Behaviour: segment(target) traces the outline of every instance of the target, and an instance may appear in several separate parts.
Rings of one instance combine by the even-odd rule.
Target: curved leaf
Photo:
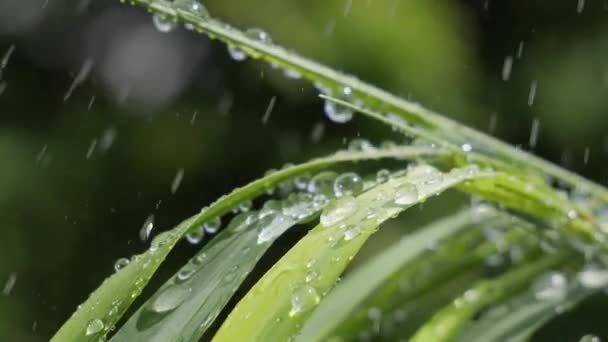
[[[206,12],[198,10],[203,5],[185,7],[181,4],[177,6],[167,0],[130,0],[129,3],[141,6],[167,20],[188,23],[200,32],[204,32],[212,39],[218,38],[230,46],[235,46],[255,58],[259,58],[297,73],[309,80],[320,84],[336,93],[343,93],[343,88],[348,87],[352,98],[363,102],[368,106],[379,112],[395,112],[413,124],[419,125],[430,133],[458,147],[465,143],[470,144],[474,149],[494,158],[499,158],[508,163],[516,163],[520,168],[533,169],[539,174],[547,174],[573,187],[588,191],[604,202],[608,202],[608,190],[602,186],[535,156],[515,148],[497,139],[467,127],[425,108],[418,104],[400,98],[351,76],[340,73],[330,68],[303,57],[278,45],[253,39],[242,32],[216,19],[210,18]],[[192,0],[191,4],[198,3]]]
[[[457,338],[456,342],[496,342],[507,341],[511,342],[522,341],[527,341],[533,333],[563,310],[564,306],[570,307],[577,304],[597,291],[577,286],[568,289],[567,293],[563,299],[553,300],[540,300],[536,299],[533,293],[528,292],[512,300],[504,305],[486,314],[476,322],[469,324]]]
[[[154,239],[149,249],[144,253],[134,257],[130,264],[105,280],[89,297],[59,330],[51,341],[96,341],[103,338],[112,328],[142,291],[160,265],[175,245],[185,234],[209,220],[229,212],[241,203],[259,196],[280,183],[305,173],[325,168],[340,162],[347,162],[386,158],[407,158],[427,156],[438,156],[442,150],[435,149],[406,147],[391,148],[392,149],[363,152],[339,152],[332,156],[325,158],[319,158],[303,164],[278,171],[268,176],[255,181],[244,187],[235,190],[230,194],[221,198],[209,207],[204,209],[198,214],[186,220],[172,230],[161,234]]]
[[[463,271],[472,268],[490,255],[496,253],[499,247],[493,242],[485,243],[471,250],[472,244],[484,239],[480,228],[488,226],[499,227],[511,222],[510,217],[499,217],[492,211],[480,214],[474,209],[467,209],[418,230],[413,234],[404,236],[401,241],[395,244],[355,271],[335,288],[306,322],[297,341],[321,341],[339,337],[340,340],[354,340],[362,329],[370,325],[370,308],[380,316],[392,311],[427,291],[432,291],[433,284],[441,284]],[[511,229],[501,244],[503,249],[522,237],[523,231],[516,229]],[[438,250],[430,251],[428,245],[438,245]],[[409,284],[404,289],[403,284]]]
[[[536,276],[550,268],[558,265],[566,260],[565,255],[547,255],[536,261],[522,265],[508,272],[496,279],[481,281],[474,287],[455,300],[451,304],[440,311],[428,322],[420,328],[410,340],[414,342],[423,341],[449,341],[459,334],[470,320],[483,309],[491,306],[502,301],[506,298],[525,289]]]
[[[477,177],[490,177],[493,173],[483,173],[474,168],[456,169],[443,175],[431,167],[423,165],[412,168],[406,176],[393,179],[361,195],[357,198],[344,197],[329,205],[322,217],[322,223],[300,241],[277,263],[264,276],[240,302],[224,323],[215,337],[214,341],[229,341],[256,340],[265,341],[286,340],[296,335],[305,320],[327,292],[365,242],[378,228],[380,224],[410,207],[464,181]]]

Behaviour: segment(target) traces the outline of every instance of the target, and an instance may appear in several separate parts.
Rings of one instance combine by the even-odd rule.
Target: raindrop
[[[470,153],[473,149],[473,147],[470,143],[466,143],[461,146],[462,151],[466,153]]]
[[[173,7],[178,10],[182,10],[188,12],[197,16],[205,19],[209,18],[209,14],[206,8],[202,4],[197,1],[189,0],[174,0]]]
[[[528,105],[530,106],[534,105],[536,97],[537,92],[538,82],[535,80],[531,82],[530,89],[528,97]]]
[[[139,234],[141,241],[146,242],[150,237],[154,227],[154,223],[155,219],[154,220],[154,215],[149,215],[140,230]]]
[[[519,43],[517,53],[517,58],[520,59],[523,57],[524,50],[524,46],[525,44],[523,40],[522,39]]]
[[[203,225],[204,231],[206,233],[211,234],[215,234],[221,227],[221,217],[217,217],[207,222]]]
[[[351,172],[340,175],[336,178],[334,184],[334,191],[336,196],[339,197],[355,195],[361,192],[364,186],[362,178],[358,174]]]
[[[17,274],[13,272],[13,273],[10,274],[5,284],[3,289],[2,294],[6,296],[10,294],[12,291],[14,287],[17,280]]]
[[[202,226],[191,231],[186,234],[186,240],[191,244],[196,245],[200,243],[204,238],[205,236],[204,229]]]
[[[334,183],[338,175],[334,172],[329,171],[325,171],[318,174],[313,177],[310,181],[307,187],[308,191],[313,194],[326,196],[330,197],[334,197]]]
[[[336,224],[344,220],[356,212],[358,208],[358,204],[356,199],[351,196],[346,196],[334,201],[327,206],[323,212],[321,216],[320,221],[323,226],[331,226]]]
[[[539,133],[540,129],[540,120],[536,117],[533,121],[529,141],[529,145],[531,148],[535,148],[538,142]]]
[[[502,72],[502,80],[504,81],[508,81],[510,78],[512,70],[513,62],[513,57],[511,56],[507,56],[504,61]]]
[[[324,111],[326,115],[332,122],[339,123],[346,123],[352,120],[354,114],[353,110],[347,107],[338,104],[331,100],[327,99],[324,105]],[[352,97],[352,89],[349,87],[344,87],[341,93],[336,96],[327,88],[322,85],[317,84],[316,86],[322,94],[333,97],[337,97],[342,100],[347,101]]]
[[[241,62],[247,59],[247,54],[242,50],[233,45],[229,46],[228,47],[228,53],[232,59],[233,59],[238,62]]]
[[[567,289],[567,279],[564,274],[556,272],[552,272],[543,276],[535,282],[533,286],[534,292],[536,299],[541,300],[553,300],[557,301],[565,298]]]
[[[176,278],[175,277],[177,283],[182,283],[188,280],[196,273],[196,269],[191,266],[188,266],[183,268],[177,273]]]
[[[261,228],[258,236],[257,243],[260,244],[272,241],[283,234],[284,232],[292,226],[294,222],[290,219],[281,213],[273,210],[272,213],[265,216],[258,221],[257,225]]]
[[[86,159],[90,159],[92,156],[96,148],[98,142],[97,139],[93,139],[90,144],[86,154]]]
[[[171,184],[171,193],[174,194],[176,193],[180,186],[182,182],[184,175],[184,171],[183,169],[179,169],[176,174]]]
[[[324,135],[325,131],[325,124],[322,122],[317,122],[313,127],[310,134],[310,141],[316,144],[319,143],[322,139]]]
[[[318,209],[315,205],[313,195],[306,193],[304,194],[294,194],[290,195],[287,199],[282,202],[282,212],[284,215],[293,219],[296,221],[300,221],[312,216],[316,213]]]
[[[608,286],[608,270],[602,269],[596,266],[589,266],[584,269],[578,274],[578,279],[581,284],[582,285],[587,288],[594,289],[604,288]]]
[[[68,90],[64,96],[64,101],[68,100],[71,96],[74,90],[88,78],[88,76],[92,70],[94,65],[93,60],[89,57],[83,64],[80,70],[77,75],[74,79]]]
[[[405,183],[407,184],[402,185],[397,189],[395,198],[395,202],[397,205],[406,206],[414,204],[419,200],[419,194],[418,189],[415,184],[409,183]]]
[[[302,77],[301,73],[293,69],[285,69],[283,73],[286,78],[297,80],[302,78]]]
[[[585,0],[578,0],[577,7],[577,13],[579,13],[579,14],[583,12],[585,5]]]
[[[130,263],[130,260],[126,258],[121,258],[117,260],[114,265],[114,270],[117,272],[124,268],[125,267]]]
[[[376,182],[380,184],[383,183],[387,182],[390,179],[391,173],[390,171],[386,169],[381,169],[383,170],[379,170],[376,175]]]
[[[588,334],[580,338],[579,342],[601,342],[601,339],[594,335]]]
[[[243,231],[247,229],[257,222],[258,218],[258,214],[254,212],[243,213],[238,215],[232,219],[227,228],[231,232],[239,232]]]
[[[320,297],[315,289],[311,286],[307,285],[303,285],[294,290],[291,300],[291,304],[292,306],[288,316],[293,317],[297,315],[311,310],[318,305],[320,301]]]
[[[350,226],[346,228],[344,232],[344,240],[347,241],[353,240],[355,238],[360,235],[360,230],[353,226]]]
[[[256,41],[268,44],[272,43],[272,40],[269,34],[263,30],[258,28],[249,28],[245,33],[246,36]]]
[[[154,15],[152,19],[153,19],[153,23],[155,27],[158,31],[163,33],[167,33],[173,30],[176,26],[175,24],[171,22],[165,21],[159,16],[158,15]]]
[[[180,286],[171,285],[163,290],[152,302],[150,308],[153,311],[157,313],[164,313],[176,309],[179,305],[183,303],[190,293],[190,289]]]
[[[349,144],[348,149],[351,151],[358,152],[362,151],[364,152],[373,151],[376,149],[373,144],[372,144],[368,141],[364,139],[353,139]]]
[[[262,124],[265,125],[268,121],[274,109],[276,102],[277,97],[275,96],[273,96],[270,100],[270,101],[264,115],[262,119]]]
[[[97,318],[90,320],[87,325],[86,331],[86,335],[89,336],[97,334],[103,331],[105,327],[105,326],[104,322],[100,319]]]

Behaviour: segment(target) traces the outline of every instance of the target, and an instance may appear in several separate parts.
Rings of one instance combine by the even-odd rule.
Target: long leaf
[[[563,297],[553,300],[544,299],[540,300],[535,297],[534,293],[528,292],[514,299],[495,310],[487,313],[477,321],[465,327],[463,332],[457,337],[456,342],[496,342],[507,341],[512,342],[528,340],[530,336],[542,326],[561,312],[558,308],[571,307],[588,297],[597,291],[577,286],[571,286]]]
[[[419,230],[414,234],[405,236],[397,243],[351,274],[328,295],[306,323],[297,341],[321,341],[338,337],[342,340],[353,339],[370,324],[369,312],[375,312],[379,317],[387,314],[424,293],[433,290],[433,285],[442,284],[458,274],[474,267],[488,256],[497,252],[499,247],[492,241],[471,249],[471,245],[477,240],[484,239],[480,228],[487,226],[500,227],[511,221],[509,217],[497,217],[495,213],[477,214],[474,209],[468,209],[443,219]],[[503,249],[522,237],[523,231],[513,228],[501,243]],[[429,244],[439,246],[437,250],[431,252],[428,248]],[[404,289],[403,284],[409,284]]]
[[[102,339],[114,326],[147,284],[159,266],[180,239],[191,230],[210,220],[229,212],[241,203],[252,199],[283,182],[305,173],[325,168],[340,162],[347,162],[386,158],[406,158],[426,156],[437,156],[441,151],[436,149],[403,147],[386,150],[379,150],[368,152],[339,152],[330,157],[317,159],[307,163],[281,170],[251,183],[243,188],[237,189],[230,194],[221,198],[209,207],[204,209],[198,214],[186,220],[173,229],[156,237],[147,251],[140,255],[136,256],[130,264],[104,281],[66,322],[53,337],[51,341],[96,341]]]
[[[496,304],[525,289],[536,276],[550,268],[558,265],[566,260],[565,255],[547,255],[537,261],[525,264],[510,271],[496,279],[481,281],[474,287],[467,291],[459,298],[455,299],[453,303],[441,310],[428,322],[420,328],[410,341],[414,342],[429,341],[449,341],[459,334],[470,320],[483,309]]]
[[[191,341],[199,339],[213,322],[235,292],[273,242],[290,228],[317,215],[326,205],[326,201],[316,201],[312,194],[294,193],[281,202],[272,201],[274,209],[267,210],[261,218],[260,212],[248,212],[235,217],[225,230],[208,244],[166,283],[137,311],[111,340],[115,341]],[[172,296],[176,299],[170,307],[164,306],[159,311],[157,303],[166,304],[166,298]],[[286,212],[280,208],[293,208]],[[176,297],[175,293],[183,295]]]
[[[205,33],[212,38],[218,38],[230,46],[236,46],[254,58],[259,58],[293,71],[314,82],[341,94],[346,86],[353,99],[362,101],[371,108],[381,112],[395,112],[414,124],[419,125],[430,133],[459,146],[465,143],[472,145],[474,149],[482,151],[486,154],[510,163],[515,163],[524,168],[533,168],[540,174],[547,174],[573,187],[588,191],[604,202],[608,202],[608,190],[602,186],[532,155],[517,149],[499,140],[469,128],[429,110],[416,103],[407,101],[366,83],[354,77],[343,74],[299,55],[280,46],[267,42],[259,41],[220,21],[209,17],[206,11],[199,11],[202,5],[193,0],[185,2],[191,6],[184,6],[182,1],[177,4],[164,0],[129,0],[130,4],[142,6],[166,20],[190,24],[199,31]]]
[[[298,332],[307,317],[333,285],[353,257],[367,240],[378,228],[380,224],[410,207],[464,181],[477,177],[491,177],[491,173],[480,172],[475,169],[456,169],[444,175],[431,167],[422,165],[414,168],[405,176],[393,179],[361,195],[357,198],[345,197],[328,206],[322,216],[321,224],[314,229],[297,244],[277,263],[264,276],[240,302],[224,323],[215,337],[215,341],[242,341],[246,340],[277,341],[287,340]]]

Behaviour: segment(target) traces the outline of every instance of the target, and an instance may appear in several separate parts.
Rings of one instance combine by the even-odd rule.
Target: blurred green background
[[[168,33],[157,32],[148,13],[112,0],[0,0],[0,62],[0,125],[0,341],[46,341],[81,301],[113,271],[114,260],[143,250],[147,245],[139,239],[139,230],[149,216],[154,214],[154,233],[168,229],[223,194],[261,176],[268,169],[330,153],[359,135],[376,143],[396,137],[389,131],[360,117],[346,125],[335,125],[325,118],[315,89],[303,81],[286,78],[281,72],[259,62],[231,60],[224,46],[180,27]],[[506,140],[604,184],[608,167],[608,3],[599,0],[533,1],[341,0],[205,0],[209,13],[242,28],[260,27],[269,32],[275,42]],[[198,248],[183,243],[160,272],[159,282]],[[594,316],[581,319],[571,335],[548,336],[546,340],[569,340],[590,332]],[[403,232],[396,229],[379,235],[360,260],[392,236]],[[419,222],[437,215],[431,205],[409,216]],[[271,263],[297,236],[282,239],[266,262]],[[276,96],[276,105],[268,122],[261,121],[271,99]],[[453,207],[463,199],[453,195],[438,206]],[[585,311],[606,315],[608,308],[596,304]],[[529,140],[534,125],[540,127],[537,145]],[[173,194],[171,185],[180,173],[184,179]]]

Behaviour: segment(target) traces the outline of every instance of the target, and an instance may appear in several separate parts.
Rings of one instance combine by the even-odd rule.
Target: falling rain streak
[[[2,291],[3,295],[8,296],[12,291],[14,287],[17,280],[17,274],[13,272],[9,276]]]
[[[539,136],[540,126],[540,121],[537,117],[533,120],[529,141],[529,146],[534,149],[537,145]]]
[[[270,101],[264,115],[262,119],[262,124],[266,124],[270,118],[275,106],[277,97],[275,96],[273,96]]]
[[[171,184],[170,191],[171,189],[171,194],[175,194],[181,185],[183,180],[184,174],[184,169],[179,169],[176,174]]]
[[[504,61],[503,65],[502,74],[502,79],[503,81],[507,81],[510,79],[512,71],[513,63],[513,57],[511,56],[507,56]]]
[[[89,57],[83,64],[66,93],[63,100],[66,101],[70,98],[74,90],[87,79],[89,75],[93,68],[94,64],[93,60]]]
[[[528,104],[529,106],[533,106],[535,102],[537,94],[537,92],[538,82],[535,80],[531,82],[528,98]]]

